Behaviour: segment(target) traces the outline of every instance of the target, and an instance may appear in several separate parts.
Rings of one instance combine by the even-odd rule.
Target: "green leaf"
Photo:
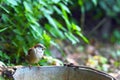
[[[52,27],[48,24],[45,24],[45,28],[49,31],[50,31],[50,32],[54,37],[59,38],[63,38],[61,39],[65,38],[62,32],[63,31],[61,31],[57,28]]]
[[[96,7],[97,4],[97,0],[92,0],[92,1]]]
[[[0,4],[0,8],[2,8],[6,13],[10,13],[10,11],[1,5]]]
[[[65,5],[61,3],[60,4],[59,3],[60,7],[68,13],[70,13],[70,12],[69,8]]]
[[[82,33],[78,32],[75,33],[80,36],[86,43],[89,43],[88,39],[84,36],[83,35]]]
[[[0,29],[0,32],[2,32],[6,30],[8,28],[2,28],[4,29]]]
[[[56,43],[54,41],[50,41],[50,43],[59,49],[60,49],[60,46]]]
[[[18,35],[16,35],[16,38],[19,43],[22,43],[20,42],[24,41],[24,37],[23,39],[22,36]]]
[[[42,28],[41,30],[40,26],[32,25],[33,24],[30,25],[31,29],[30,30],[35,39],[37,39],[43,36],[41,34],[42,32]]]
[[[13,32],[17,33],[15,34],[21,35],[22,34],[20,30],[18,29],[14,29]]]
[[[58,29],[56,28],[54,29],[53,30],[55,35],[58,37],[63,39],[64,37],[63,33]]]
[[[49,24],[45,24],[45,29],[49,31],[50,31],[50,32],[53,37],[57,37],[56,34],[54,34],[53,26],[52,28]]]
[[[6,1],[14,6],[17,6],[18,4],[16,0],[8,0]]]
[[[47,6],[48,5],[45,1],[41,0],[39,0],[39,4],[42,6]]]
[[[53,6],[54,10],[59,14],[60,14],[61,16],[62,12],[57,6]]]
[[[60,2],[60,0],[52,0],[52,2],[56,3]]]
[[[100,58],[100,62],[103,64],[106,64],[107,62],[107,58],[101,56]]]
[[[116,5],[114,5],[113,8],[115,12],[115,13],[120,12],[120,7]]]
[[[2,14],[2,20],[5,22],[9,21],[8,15],[4,14]]]
[[[27,54],[28,50],[26,49],[26,45],[22,46],[23,50],[27,56]]]
[[[34,39],[38,39],[37,38],[35,31],[31,30],[30,31],[32,35],[30,35],[34,37]]]
[[[51,6],[49,6],[48,9],[47,9],[43,7],[39,10],[42,10],[40,11],[44,13],[44,17],[45,15],[49,15],[53,14],[53,10],[51,10]]]
[[[76,44],[76,43],[80,41],[76,38],[78,37],[75,37],[72,33],[68,32],[65,32],[66,37],[73,43],[71,44]]]
[[[116,53],[116,55],[120,57],[120,50],[117,50]]]
[[[71,24],[70,24],[68,16],[65,10],[63,8],[62,11],[63,15],[62,16],[65,21],[66,24],[69,31],[71,30]]]
[[[105,10],[109,10],[109,7],[107,6],[105,2],[101,1],[98,3],[102,6],[100,7],[103,8]]]
[[[45,15],[45,16],[48,20],[50,24],[56,28],[58,27],[56,25],[53,18],[49,15]]]
[[[16,47],[18,47],[18,44],[14,41],[12,41],[12,44]]]
[[[36,18],[32,15],[28,13],[24,14],[26,15],[28,21],[33,24],[37,26],[39,26],[39,25]]]
[[[27,11],[32,13],[32,5],[29,3],[25,1],[24,0],[23,4],[26,10]]]
[[[84,2],[83,4],[83,0],[78,0],[79,5],[82,6],[83,6]]]
[[[54,20],[58,28],[64,31],[66,31],[66,29],[67,28],[63,27],[62,23],[61,23],[55,19]]]
[[[80,42],[78,38],[74,35],[71,33],[70,34],[71,38],[72,38],[77,42],[73,44],[76,44],[78,42]]]
[[[47,31],[44,31],[43,36],[43,41],[46,45],[50,45],[51,37],[45,32]]]
[[[72,27],[73,31],[81,31],[81,28],[75,24],[73,23],[72,22]]]

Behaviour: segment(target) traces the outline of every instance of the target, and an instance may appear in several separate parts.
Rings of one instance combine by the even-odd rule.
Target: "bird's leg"
[[[36,63],[36,64],[39,71],[39,65],[40,67],[39,63]]]
[[[31,69],[32,65],[29,64],[29,69]]]
[[[71,67],[75,66],[74,65],[73,63],[65,63],[64,66]]]

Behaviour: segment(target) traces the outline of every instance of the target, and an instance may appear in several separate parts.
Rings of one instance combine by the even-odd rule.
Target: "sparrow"
[[[26,55],[26,59],[29,64],[33,64],[37,63],[43,58],[44,54],[44,52],[45,48],[43,44],[38,44],[34,46],[28,50],[28,54]]]

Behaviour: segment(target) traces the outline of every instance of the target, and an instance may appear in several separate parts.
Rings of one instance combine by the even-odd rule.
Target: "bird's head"
[[[34,48],[36,48],[40,49],[45,50],[45,46],[44,45],[39,43],[40,44],[35,45]]]

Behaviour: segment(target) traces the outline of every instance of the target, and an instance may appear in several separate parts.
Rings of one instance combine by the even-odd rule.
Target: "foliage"
[[[120,44],[120,38],[119,34],[120,36],[120,31],[116,29],[116,30],[113,31],[111,38],[111,42],[115,43]]]
[[[81,11],[86,11],[91,10],[95,8],[97,10],[99,10],[100,13],[102,13],[100,11],[104,11],[107,16],[109,16],[113,17],[117,16],[120,11],[119,7],[120,9],[120,0],[103,0],[105,1],[99,0],[78,0],[78,3],[82,9],[83,9],[85,9]],[[102,10],[100,10],[98,9],[100,9]],[[82,7],[83,7],[84,8],[82,8]],[[96,13],[96,15],[97,15],[97,14]]]
[[[44,60],[43,58],[40,62],[40,64],[45,66],[46,64],[46,66],[50,65],[63,66],[63,62],[50,56],[44,56]]]
[[[85,20],[85,16],[86,12],[94,10],[96,11],[96,13],[93,17],[98,19],[99,18],[105,14],[105,16],[108,16],[114,18],[119,22],[118,14],[120,11],[120,0],[103,0],[105,1],[99,0],[34,0],[0,0],[0,23],[1,21],[0,28],[0,34],[1,34],[0,38],[0,42],[1,46],[0,45],[0,50],[7,53],[7,56],[11,55],[12,56],[10,60],[11,60],[15,63],[19,63],[20,62],[19,59],[20,57],[27,54],[27,49],[40,42],[41,43],[43,43],[47,48],[47,52],[46,54],[50,55],[49,49],[48,48],[51,44],[57,47],[58,48],[60,48],[60,46],[55,42],[57,38],[58,39],[62,41],[63,40],[69,40],[73,45],[81,41],[79,39],[81,38],[86,42],[88,43],[88,40],[83,36],[82,31],[80,27],[82,27],[83,28]],[[74,20],[72,16],[72,11],[74,8],[77,12],[80,7],[80,13],[82,13],[77,15],[80,15],[80,21],[76,20],[76,23]],[[117,39],[119,44],[119,35],[118,37],[119,31],[115,31],[113,34],[113,36],[111,39],[114,43],[116,39]],[[5,58],[3,55],[3,59]],[[78,25],[76,24],[77,22],[78,24]]]
[[[1,61],[8,63],[7,65],[10,64],[10,57],[1,51],[0,52],[0,57]]]
[[[109,26],[115,26],[115,21],[118,24],[120,24],[119,16],[120,10],[120,0],[79,0],[75,1],[77,0],[71,0],[73,1],[75,6],[74,5],[74,9],[72,6],[72,10],[75,11],[77,11],[77,13],[81,13],[76,15],[81,17],[80,18],[79,20],[78,18],[76,22],[81,22],[80,24],[83,29],[86,27],[88,21],[88,24],[87,29],[91,28],[89,29],[94,28],[91,30],[90,35],[92,31],[94,33],[96,34],[94,29],[97,29],[95,30],[100,29],[97,27],[103,27],[100,25],[102,25],[107,22],[104,21],[104,20],[106,17],[111,19],[111,23],[109,24],[112,24]],[[118,33],[115,29],[115,31],[114,30],[115,28],[113,29],[110,27],[112,29],[108,32],[113,31],[114,31],[113,33],[112,36],[112,41],[114,37],[114,41],[115,39],[117,43],[119,40],[119,38],[115,36],[113,36],[114,35],[116,35],[116,31]],[[104,37],[107,36],[107,38],[109,38],[109,36],[103,34],[100,36]],[[97,24],[93,23],[97,21],[98,21],[97,23],[99,24]],[[100,30],[97,31],[100,32]],[[110,35],[109,32],[108,35]],[[92,26],[89,25],[94,25]],[[107,39],[109,40],[111,39],[109,39]],[[90,20],[92,21],[89,21]],[[102,22],[103,20],[103,23]]]
[[[92,68],[97,68],[99,70],[108,71],[108,67],[109,68],[107,64],[108,60],[104,57],[99,55],[95,55],[97,56],[94,56],[88,59],[87,64],[87,66],[94,67]],[[99,66],[98,67],[98,65],[99,65]]]
[[[1,44],[2,42],[2,47],[0,47],[1,50],[6,52],[9,55],[13,56],[14,59],[15,57],[15,63],[18,63],[19,61],[19,57],[27,53],[28,48],[40,42],[44,44],[48,47],[51,44],[55,46],[60,47],[55,43],[55,39],[59,38],[61,40],[69,39],[72,43],[73,44],[77,44],[75,43],[79,42],[79,37],[81,37],[87,42],[88,42],[86,38],[82,35],[80,27],[71,21],[69,17],[71,17],[71,13],[68,7],[67,7],[70,1],[68,0],[34,0],[1,0],[0,3],[0,18],[1,22],[0,27],[0,34],[2,35],[0,38]]]

